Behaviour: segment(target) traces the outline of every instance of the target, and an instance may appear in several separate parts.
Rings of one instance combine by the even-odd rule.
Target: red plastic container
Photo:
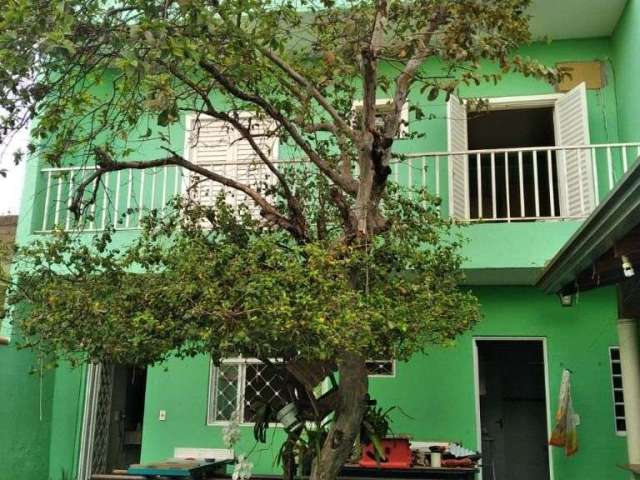
[[[375,455],[375,450],[372,444],[368,444],[363,446],[362,456],[359,465],[366,468],[390,468],[399,469],[410,468],[411,464],[411,452],[409,439],[405,438],[387,438],[382,440],[382,444],[386,458],[382,459],[378,462]]]

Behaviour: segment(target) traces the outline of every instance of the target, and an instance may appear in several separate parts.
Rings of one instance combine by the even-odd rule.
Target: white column
[[[640,464],[640,363],[638,319],[618,319],[618,325],[619,345],[624,395],[626,434],[629,464]]]

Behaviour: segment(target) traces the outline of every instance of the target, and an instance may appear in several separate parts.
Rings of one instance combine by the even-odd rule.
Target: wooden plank
[[[229,460],[217,462],[207,462],[180,460],[173,460],[171,461],[165,461],[146,464],[134,464],[129,467],[128,473],[133,475],[150,476],[161,476],[168,477],[187,478],[197,476],[208,473],[213,473],[225,468]]]
[[[92,474],[90,478],[92,480],[147,480],[147,477],[141,476],[122,474]]]
[[[586,84],[587,89],[601,89],[603,85],[602,63],[598,61],[590,61],[588,62],[573,62],[557,63],[556,67],[564,70],[570,73],[571,78],[565,78],[557,85],[556,90],[559,92],[567,92],[584,81]]]

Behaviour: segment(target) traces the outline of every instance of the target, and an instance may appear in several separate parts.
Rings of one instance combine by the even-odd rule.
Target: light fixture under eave
[[[622,267],[624,276],[627,278],[633,277],[635,275],[635,271],[633,265],[630,261],[628,257],[624,255],[621,256],[622,263]]]
[[[558,295],[560,302],[563,307],[569,307],[573,306],[573,295],[569,294],[563,294],[561,291]]]

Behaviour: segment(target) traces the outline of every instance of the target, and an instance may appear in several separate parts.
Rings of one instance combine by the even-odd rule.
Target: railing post
[[[540,207],[539,190],[538,167],[538,159],[537,150],[533,150],[533,160],[534,182],[535,209],[535,214],[536,218],[540,218]]]
[[[436,182],[435,188],[436,194],[439,198],[440,194],[440,157],[439,155],[435,157],[435,184]],[[449,195],[451,195],[451,192],[449,192]]]
[[[483,216],[482,193],[482,175],[481,158],[480,153],[477,153],[476,156],[477,180],[477,199],[478,203],[477,218],[482,220]]]
[[[596,162],[597,156],[597,152],[595,147],[591,148],[592,163],[593,179],[594,203],[596,207],[599,205],[599,184],[598,180],[597,161]]]
[[[506,214],[506,218],[509,223],[511,221],[510,198],[510,194],[509,167],[509,163],[508,152],[504,152],[505,176],[506,203],[506,207],[507,209]]]
[[[552,160],[553,155],[550,149],[547,152],[547,162],[548,176],[549,190],[550,210],[551,216],[554,217],[556,216],[555,201],[554,184],[555,184],[554,180],[553,169],[553,158]]]
[[[121,170],[118,170],[116,176],[116,187],[114,207],[114,211],[113,224],[114,228],[117,228],[118,216],[119,206],[120,194],[121,174]]]
[[[493,219],[497,219],[497,206],[496,183],[496,179],[495,156],[495,152],[491,152],[490,160],[491,162],[491,178],[492,200],[492,213]]]
[[[133,177],[133,169],[129,169],[128,176],[127,196],[125,217],[125,228],[129,228],[130,224],[130,216],[132,191]]]
[[[44,208],[43,215],[42,230],[47,232],[48,222],[48,215],[51,187],[51,182],[52,172],[47,170],[47,177],[46,188]]]
[[[520,217],[523,218],[526,216],[525,207],[524,193],[523,170],[523,152],[518,150],[519,183],[520,203]]]

